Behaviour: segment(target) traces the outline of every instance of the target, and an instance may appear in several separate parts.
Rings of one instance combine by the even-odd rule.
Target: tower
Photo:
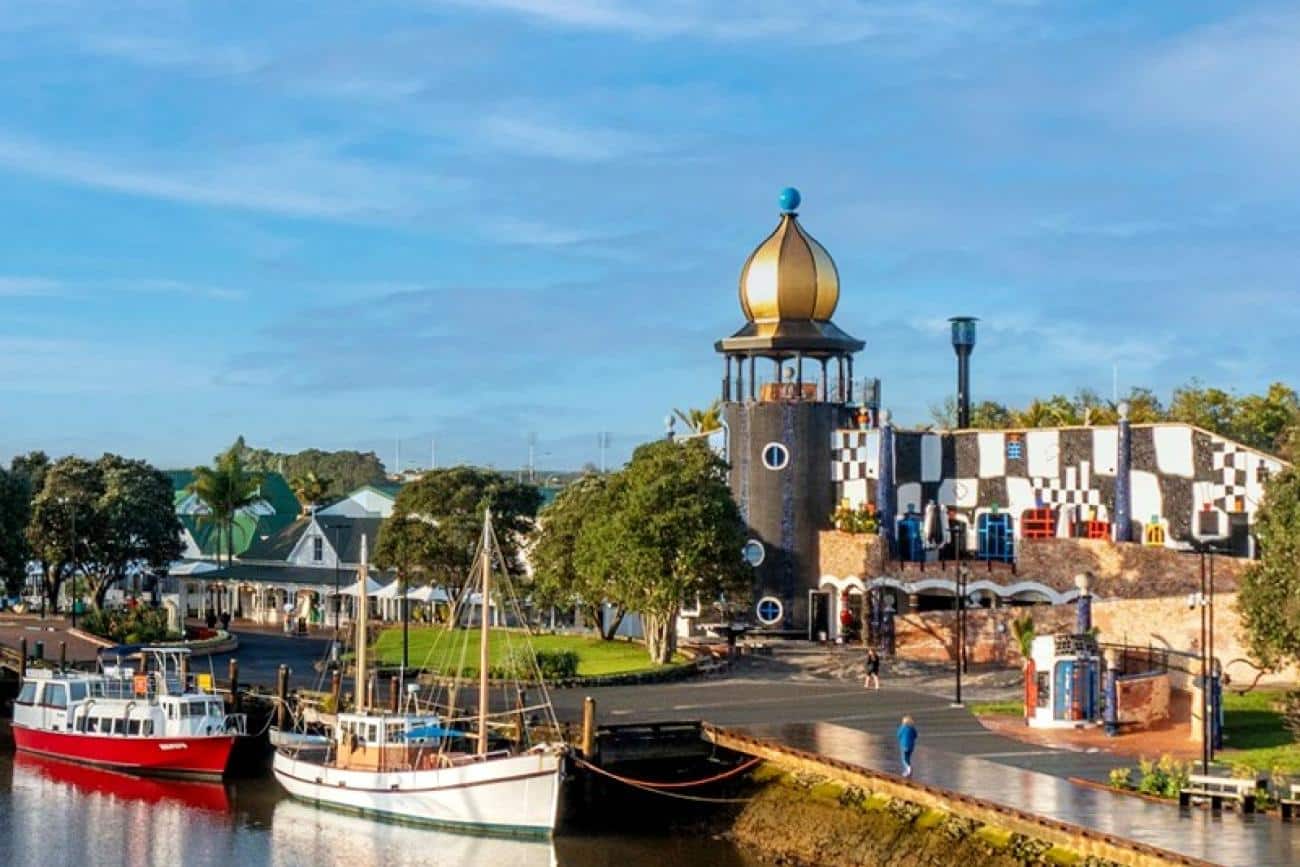
[[[976,318],[965,316],[951,318],[951,340],[958,363],[956,410],[956,426],[960,429],[970,428],[970,380],[969,361],[976,342]]]
[[[830,321],[839,300],[839,277],[834,263],[827,251],[801,227],[796,213],[801,195],[788,187],[780,195],[781,217],[776,229],[751,253],[740,273],[739,298],[746,321],[740,330],[714,344],[724,359],[722,396],[732,490],[750,532],[744,555],[754,568],[753,615],[764,629],[805,633],[810,629],[809,595],[818,585],[818,532],[828,527],[835,502],[831,477],[833,430],[849,425],[853,378],[853,354],[865,346]]]

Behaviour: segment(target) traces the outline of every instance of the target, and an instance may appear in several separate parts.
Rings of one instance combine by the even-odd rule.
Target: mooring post
[[[400,707],[400,697],[399,676],[392,676],[390,679],[390,712],[394,714],[399,713]]]
[[[285,719],[287,711],[287,703],[289,672],[289,666],[282,664],[278,667],[277,678],[276,722],[278,730],[283,731],[285,727]]]
[[[189,657],[185,654],[181,654],[179,659],[178,668],[178,673],[180,684],[180,690],[183,692],[187,691],[189,674]]]
[[[340,668],[333,671],[331,685],[331,694],[333,702],[333,707],[336,714],[342,711],[341,701],[342,673]]]
[[[239,673],[239,666],[237,658],[230,658],[228,665],[228,678],[230,682],[230,691],[232,712],[238,713],[240,708],[240,700],[238,679]]]
[[[20,638],[19,645],[19,664],[18,673],[20,681],[25,678],[28,659],[28,651],[27,638]]]
[[[454,677],[451,684],[448,689],[447,699],[448,705],[446,711],[447,719],[450,721],[455,719],[457,713],[458,705],[459,679]]]
[[[590,761],[595,759],[595,730],[596,700],[592,697],[588,696],[584,698],[582,725],[581,751],[584,758]]]
[[[59,646],[59,671],[62,672],[66,670],[67,664],[67,646],[66,641],[60,641]]]

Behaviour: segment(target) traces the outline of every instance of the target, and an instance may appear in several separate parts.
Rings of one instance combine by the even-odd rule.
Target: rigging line
[[[630,785],[638,785],[654,789],[677,789],[697,787],[720,781],[742,773],[760,763],[763,759],[756,757],[751,758],[734,767],[713,776],[699,780],[672,782],[662,782],[638,780],[618,775],[597,766],[575,755],[572,759],[578,764]]]
[[[721,798],[684,794],[679,792],[669,791],[616,775],[573,756],[574,761],[592,771],[629,786],[650,793],[668,797],[697,802],[714,803],[751,803],[755,798]]]

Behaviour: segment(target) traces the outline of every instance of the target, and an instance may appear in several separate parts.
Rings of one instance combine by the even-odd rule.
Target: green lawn
[[[586,677],[657,670],[665,667],[651,664],[644,645],[624,640],[605,641],[591,637],[547,634],[533,636],[531,641],[535,651],[575,651],[579,654],[578,675]],[[439,627],[410,628],[410,665],[452,675],[463,660],[462,676],[478,676],[479,634],[477,630],[458,629],[450,633]],[[402,636],[400,628],[389,628],[380,634],[375,644],[376,657],[382,664],[399,665],[401,660]],[[522,645],[524,634],[517,630],[497,629],[490,634],[490,665],[495,666],[506,661],[509,645]],[[687,659],[680,652],[674,660],[674,665],[684,663]]]
[[[1277,767],[1287,774],[1300,774],[1300,745],[1283,726],[1281,712],[1273,706],[1283,700],[1285,689],[1258,689],[1241,696],[1228,690],[1224,695],[1225,722],[1224,726],[1225,748],[1216,755],[1224,762],[1247,765],[1260,771],[1268,772]]]
[[[1024,705],[1022,700],[1013,700],[974,702],[968,703],[968,707],[973,715],[991,715],[1024,716]]]

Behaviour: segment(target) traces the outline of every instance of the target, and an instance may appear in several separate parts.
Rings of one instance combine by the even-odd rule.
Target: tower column
[[[795,359],[796,369],[796,390],[798,395],[798,399],[802,401],[803,367],[803,353],[796,353]]]
[[[736,359],[737,365],[737,378],[735,400],[742,403],[745,399],[745,384],[744,361],[743,357],[738,356]]]
[[[853,396],[853,382],[854,378],[853,371],[853,358],[850,354],[847,359],[848,379],[847,388],[844,397],[844,402],[852,402]]]
[[[757,395],[756,374],[756,361],[755,356],[751,354],[749,359],[750,375],[750,398],[751,402],[755,400]]]
[[[821,372],[821,398],[822,402],[829,402],[829,388],[827,366],[827,359],[823,356],[820,360]]]
[[[1120,403],[1117,436],[1117,456],[1114,489],[1115,493],[1114,514],[1114,539],[1118,542],[1132,542],[1131,487],[1131,462],[1132,458],[1131,427],[1128,417],[1129,407],[1126,401]]]

